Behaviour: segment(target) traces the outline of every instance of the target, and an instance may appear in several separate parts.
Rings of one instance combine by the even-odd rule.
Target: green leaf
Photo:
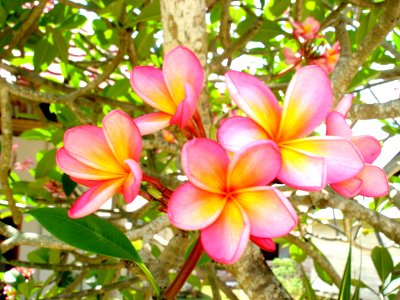
[[[300,267],[302,275],[303,282],[305,290],[305,299],[312,300],[318,300],[318,299],[305,272],[302,266],[300,264]]]
[[[62,241],[70,245],[80,249],[108,256],[116,257],[134,261],[138,263],[143,263],[136,250],[126,236],[120,231],[108,222],[96,216],[92,215],[77,219],[68,218],[67,209],[61,208],[38,208],[27,212],[36,218],[40,224],[53,235]]]
[[[57,149],[52,149],[48,151],[47,151],[38,163],[36,168],[35,175],[35,179],[42,178],[48,175],[51,170],[55,167],[55,161]]]
[[[143,59],[147,58],[150,54],[150,48],[154,45],[155,41],[154,34],[154,29],[148,26],[143,26],[140,30],[137,36],[134,40],[135,47],[138,55],[139,59]]]
[[[329,275],[322,267],[318,262],[314,261],[314,266],[317,274],[320,278],[322,280],[326,283],[330,285],[331,285],[334,283]]]
[[[68,52],[69,46],[67,41],[63,36],[60,30],[58,29],[54,29],[52,32],[53,40],[55,48],[56,47],[58,55],[63,62],[68,62]]]
[[[73,192],[77,185],[77,183],[71,180],[69,176],[67,174],[63,174],[61,179],[64,191],[67,196],[70,196],[72,192]]]
[[[52,136],[51,132],[45,129],[39,128],[35,128],[33,129],[27,130],[23,132],[20,136],[22,138],[28,140],[39,140],[50,141]]]
[[[350,244],[347,260],[345,267],[344,273],[342,279],[341,285],[340,287],[338,300],[346,300],[351,299],[351,281],[352,283],[351,274],[352,249]]]
[[[28,260],[33,263],[42,263],[44,264],[49,263],[49,259],[50,255],[49,256],[50,249],[44,248],[40,248],[31,252],[27,255]]]
[[[6,21],[7,17],[7,15],[3,7],[1,5],[0,8],[0,29]]]
[[[394,265],[393,260],[389,252],[386,248],[378,246],[377,246],[372,250],[371,255],[371,257],[374,264],[376,270],[382,282],[384,282],[393,269]]]
[[[56,50],[54,46],[46,39],[42,39],[39,43],[35,45],[34,50],[34,56],[33,60],[34,66],[34,70],[40,72],[38,71],[43,71],[47,69],[47,68],[55,58],[56,56]]]
[[[145,21],[154,20],[159,20],[161,15],[160,10],[160,1],[158,0],[153,0],[147,5],[143,8],[139,16],[135,18],[134,23],[145,22]]]
[[[297,263],[301,263],[302,262],[307,258],[307,254],[300,248],[297,246],[293,244],[289,246],[289,249],[290,257],[296,261]]]

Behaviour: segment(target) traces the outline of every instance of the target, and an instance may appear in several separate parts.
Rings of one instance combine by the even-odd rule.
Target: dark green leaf
[[[63,208],[39,208],[27,212],[35,217],[43,227],[60,240],[70,245],[80,249],[104,255],[126,259],[134,261],[138,263],[143,263],[134,247],[124,234],[108,222],[96,216],[92,215],[77,219],[72,219],[68,217],[67,210]]]
[[[138,55],[140,59],[144,59],[150,55],[150,49],[154,44],[155,43],[154,32],[153,28],[152,28],[148,26],[143,26],[134,40],[136,50]]]
[[[346,300],[351,299],[351,281],[352,283],[351,274],[351,269],[352,253],[352,249],[350,244],[347,260],[345,267],[339,292],[338,300]]]
[[[68,62],[68,52],[69,46],[67,41],[63,36],[60,30],[58,29],[54,29],[52,32],[53,40],[55,48],[56,47],[58,55],[63,62]]]
[[[387,277],[391,272],[393,270],[393,266],[394,266],[393,260],[388,250],[384,247],[377,246],[372,250],[371,255],[371,257],[374,264],[376,270],[382,282],[384,282]]]
[[[77,183],[71,180],[69,176],[67,174],[63,174],[61,179],[62,179],[63,190],[67,196],[70,196],[72,192],[73,192],[77,185]]]
[[[52,149],[48,151],[47,151],[38,163],[36,169],[35,174],[35,179],[42,178],[48,175],[51,170],[55,167],[55,161],[57,149]]]
[[[143,8],[139,16],[135,18],[134,23],[144,22],[147,21],[152,20],[156,20],[160,19],[160,1],[158,0],[153,0],[147,5]]]
[[[42,71],[46,70],[48,66],[52,63],[56,56],[56,51],[55,46],[54,46],[46,39],[42,39],[39,43],[35,45],[34,50],[34,60],[33,58],[34,67],[35,71]]]

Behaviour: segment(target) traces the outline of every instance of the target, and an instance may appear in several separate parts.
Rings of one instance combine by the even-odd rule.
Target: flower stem
[[[202,248],[200,237],[199,237],[188,258],[184,264],[182,268],[172,283],[167,289],[164,294],[164,298],[167,300],[175,299],[176,296],[179,292],[189,276],[195,267],[203,252],[203,246]]]
[[[199,131],[200,136],[203,137],[207,137],[202,121],[200,116],[197,110],[196,110],[193,117],[195,123]]]

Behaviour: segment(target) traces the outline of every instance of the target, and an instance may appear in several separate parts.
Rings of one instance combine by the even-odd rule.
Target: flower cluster
[[[293,31],[293,35],[299,46],[297,52],[295,52],[289,48],[284,48],[283,52],[285,59],[285,63],[298,69],[304,61],[307,65],[317,65],[324,69],[328,74],[332,73],[339,59],[340,53],[340,47],[339,42],[335,42],[331,47],[323,35],[319,34],[320,27],[320,23],[312,17],[307,17],[304,22],[292,22]]]
[[[69,129],[64,136],[64,146],[57,152],[57,162],[60,168],[76,182],[86,186],[88,190],[80,196],[69,211],[70,218],[78,218],[94,212],[108,199],[117,193],[121,193],[127,203],[133,201],[140,191],[141,180],[146,181],[161,192],[164,207],[172,224],[184,230],[200,230],[201,245],[211,258],[222,263],[234,263],[241,257],[249,240],[270,252],[276,248],[271,238],[284,236],[296,227],[298,219],[294,208],[289,201],[271,182],[279,182],[294,188],[306,191],[321,191],[328,184],[339,193],[350,198],[356,195],[381,196],[388,192],[387,179],[382,170],[371,165],[381,150],[378,140],[368,136],[353,137],[345,119],[349,104],[349,95],[340,103],[336,111],[332,111],[333,95],[327,73],[319,66],[307,66],[299,69],[289,84],[282,106],[272,92],[262,81],[251,75],[235,71],[228,71],[225,75],[227,88],[231,98],[246,116],[233,116],[222,121],[217,133],[217,141],[208,139],[203,128],[196,106],[203,86],[204,76],[200,62],[189,49],[179,46],[165,56],[162,70],[152,67],[135,67],[131,73],[131,83],[134,90],[147,104],[159,111],[134,119],[120,111],[112,111],[103,119],[102,128],[85,125]],[[177,125],[184,133],[188,140],[182,148],[181,155],[182,168],[188,180],[172,192],[155,179],[143,173],[139,164],[142,146],[141,135],[153,133],[171,125]],[[308,18],[304,23],[294,23],[294,34],[306,51],[318,34],[319,23]],[[326,120],[327,132],[324,136],[314,134],[315,129]]]

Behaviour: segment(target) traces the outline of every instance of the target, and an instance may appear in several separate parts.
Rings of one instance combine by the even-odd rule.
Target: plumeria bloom
[[[285,47],[283,50],[283,54],[285,58],[285,63],[288,65],[296,65],[302,61],[302,55],[303,55],[301,50],[297,52],[293,52],[290,48]]]
[[[265,186],[275,178],[280,168],[281,162],[279,151],[275,144],[270,141],[259,141],[245,147],[238,152],[230,159],[227,152],[217,142],[204,138],[188,141],[182,148],[182,167],[189,181],[177,188],[169,200],[168,215],[171,223],[177,227],[186,230],[201,230],[200,236],[203,248],[211,258],[219,262],[227,264],[236,262],[244,252],[249,239],[266,250],[275,250],[271,238],[283,236],[290,232],[297,224],[297,216],[293,207],[280,191],[273,187]]]
[[[365,163],[363,169],[353,177],[344,181],[332,184],[331,187],[338,193],[346,197],[351,198],[358,195],[373,197],[380,197],[386,195],[389,191],[388,179],[382,169],[372,164],[379,155],[381,151],[381,146],[378,140],[373,137],[368,135],[362,136],[352,136],[352,132],[351,129],[346,122],[346,115],[352,103],[353,95],[346,95],[339,103],[335,111],[331,112],[328,116],[326,121],[327,131],[327,135],[332,135],[341,136],[353,142],[361,154]]]
[[[24,171],[26,171],[30,169],[34,166],[34,163],[32,158],[27,158],[20,162],[16,162],[13,167],[14,167],[15,170]]]
[[[324,188],[327,183],[336,183],[350,178],[357,174],[363,167],[363,162],[358,152],[349,140],[341,137],[327,136],[308,136],[324,121],[331,109],[333,98],[330,82],[326,72],[317,66],[306,66],[298,70],[289,84],[285,97],[282,109],[271,90],[260,80],[250,75],[235,71],[230,71],[225,74],[227,87],[233,101],[245,112],[248,117],[237,117],[224,119],[218,132],[218,139],[225,149],[235,152],[250,143],[259,140],[273,140],[279,148],[282,158],[282,166],[277,177],[283,183],[296,188],[309,191],[318,191]]]
[[[90,188],[82,194],[73,205],[69,211],[69,217],[78,218],[92,213],[96,210],[116,193],[122,193],[126,202],[129,203],[135,199],[138,194],[142,177],[142,173],[139,163],[142,147],[141,135],[133,119],[123,112],[116,109],[104,117],[101,128],[90,125],[79,126],[68,130],[64,137],[64,146],[58,150],[56,158],[58,166],[76,182]]]
[[[326,48],[324,54],[321,56],[317,58],[311,59],[309,61],[310,64],[318,65],[324,69],[328,74],[331,74],[334,70],[336,65],[339,60],[340,54],[340,46],[339,42],[336,42],[333,46],[332,48]]]
[[[320,29],[320,23],[312,17],[307,17],[304,22],[294,22],[292,23],[293,29],[293,34],[295,38],[301,42],[306,42],[311,41],[317,37],[319,29]]]
[[[165,56],[162,70],[149,66],[142,66],[136,67],[132,70],[130,79],[133,89],[143,100],[147,104],[160,111],[139,117],[135,121],[139,128],[142,135],[153,133],[170,125],[177,125],[183,129],[190,121],[196,110],[196,107],[203,84],[204,78],[204,74],[200,62],[193,52],[183,46],[179,46],[172,50]]]

